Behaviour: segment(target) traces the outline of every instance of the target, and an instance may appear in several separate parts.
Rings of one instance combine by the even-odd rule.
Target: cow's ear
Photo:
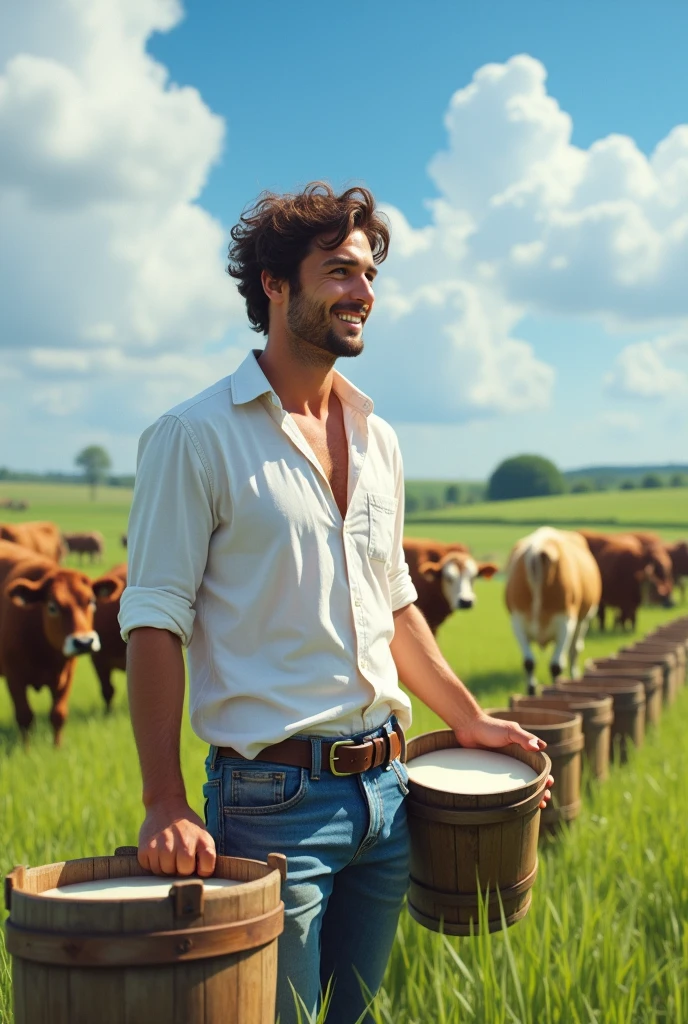
[[[97,601],[103,603],[109,601],[115,601],[120,598],[125,585],[123,581],[119,578],[114,576],[105,576],[100,578],[92,583],[92,588]]]
[[[418,570],[421,577],[428,581],[432,581],[436,579],[441,572],[442,567],[441,567],[440,563],[427,561],[419,566]]]
[[[21,607],[38,603],[45,599],[50,581],[50,576],[45,576],[36,581],[24,578],[16,579],[8,588],[7,593],[11,601],[16,605]]]
[[[499,567],[493,563],[478,563],[478,571],[477,575],[488,579],[495,575],[499,571]]]

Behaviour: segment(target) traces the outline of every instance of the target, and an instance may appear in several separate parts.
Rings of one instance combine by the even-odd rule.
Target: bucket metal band
[[[423,820],[458,826],[469,825],[488,825],[508,822],[525,815],[537,809],[544,796],[545,787],[542,787],[530,797],[516,804],[482,809],[464,809],[440,807],[418,803],[413,797],[406,800],[407,813],[412,816]]]
[[[550,759],[557,757],[580,752],[583,749],[585,740],[583,732],[568,739],[556,744],[548,744],[547,752]]]
[[[466,893],[456,893],[439,890],[430,887],[410,876],[409,900],[419,902],[425,902],[429,899],[447,906],[469,908],[477,906],[478,892]],[[503,902],[519,897],[533,887],[538,871],[538,862],[536,858],[535,866],[524,879],[510,886],[504,887],[495,886],[484,892],[480,892],[481,899],[491,902],[498,902],[497,892]]]
[[[281,901],[274,909],[262,915],[230,923],[197,928],[145,933],[79,933],[40,931],[23,927],[8,920],[6,924],[6,946],[11,954],[22,959],[58,966],[83,968],[128,967],[175,963],[212,958],[256,948],[276,939],[283,931],[284,905]]]

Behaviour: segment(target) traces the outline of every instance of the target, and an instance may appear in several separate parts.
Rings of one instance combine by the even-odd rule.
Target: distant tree
[[[670,486],[675,488],[684,487],[688,485],[688,479],[685,474],[681,473],[674,473],[670,479]]]
[[[107,451],[101,446],[93,445],[85,448],[75,456],[75,464],[82,470],[85,479],[91,488],[91,496],[94,501],[96,497],[97,486],[105,481],[107,473],[111,466],[111,460]]]
[[[620,490],[631,490],[636,488],[636,484],[634,480],[630,479],[626,479],[619,484]]]
[[[645,489],[662,488],[664,485],[663,479],[656,473],[648,473],[643,476],[641,486]]]
[[[446,488],[444,496],[445,504],[450,505],[459,505],[461,498],[461,492],[459,486],[455,484],[451,484]]]
[[[490,478],[488,486],[488,500],[492,501],[558,494],[565,493],[565,482],[560,471],[551,461],[541,456],[524,454],[503,461],[495,470]]]
[[[405,498],[405,513],[408,515],[415,513],[420,508],[420,502],[416,494],[406,492]]]
[[[434,493],[426,493],[423,498],[423,508],[427,510],[434,510],[440,508],[440,501],[438,495]]]
[[[575,482],[571,488],[571,493],[589,493],[593,490],[593,486],[589,480],[582,479]]]

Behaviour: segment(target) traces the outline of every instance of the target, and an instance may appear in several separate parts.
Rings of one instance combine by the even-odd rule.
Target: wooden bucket
[[[538,773],[534,780],[513,791],[487,795],[464,795],[448,793],[409,781],[410,792],[406,801],[411,845],[411,873],[408,906],[412,917],[427,928],[453,935],[479,934],[479,904],[485,902],[487,931],[502,929],[498,889],[507,927],[525,916],[531,904],[531,890],[537,874],[537,850],[540,815],[539,804],[543,798],[552,763],[545,754],[511,744],[498,751],[526,764]],[[418,736],[409,741],[407,761],[426,753],[460,746],[452,730],[442,730]]]
[[[676,651],[668,649],[662,650],[644,649],[630,645],[622,648],[618,653],[618,659],[631,664],[644,664],[661,666],[663,677],[663,698],[665,706],[674,702],[681,680],[681,667]]]
[[[609,773],[609,765],[611,734],[611,728],[613,721],[613,699],[609,696],[578,696],[560,691],[554,691],[545,696],[512,695],[510,699],[510,706],[515,709],[533,707],[555,710],[562,709],[580,714],[582,718],[582,728],[584,740],[583,755],[588,765],[592,777],[600,781],[607,780]]]
[[[578,680],[560,679],[555,685],[555,689],[580,694],[593,695],[604,694],[612,697],[614,714],[610,740],[610,757],[615,758],[617,751],[621,763],[627,759],[629,742],[638,747],[644,742],[645,730],[645,692],[642,683],[622,678],[609,677],[588,679],[584,677]],[[542,693],[547,693],[550,688],[545,688]]]
[[[155,877],[140,867],[133,847],[112,857],[95,857],[32,868],[17,867],[6,877],[7,947],[13,958],[12,966],[15,1024],[225,1024],[230,1021],[246,1024],[275,1024],[277,938],[282,931],[284,909],[280,897],[281,882],[286,873],[286,858],[272,853],[266,862],[218,856],[214,877],[245,883],[227,888],[205,889],[202,878],[170,879],[169,894],[158,898],[93,899],[43,896],[44,891],[80,882],[141,876]]]
[[[673,637],[649,637],[635,644],[633,649],[655,655],[668,654],[676,659],[676,680],[677,688],[683,686],[686,680],[686,651],[682,642]]]
[[[656,725],[660,721],[663,704],[664,682],[664,673],[661,665],[655,663],[649,664],[628,662],[618,657],[610,657],[596,660],[591,664],[586,663],[584,674],[586,679],[599,679],[603,680],[608,677],[628,679],[643,683],[646,701],[645,717],[646,725]]]
[[[547,743],[547,754],[552,763],[551,773],[554,777],[551,801],[541,814],[540,830],[554,830],[560,823],[575,819],[580,812],[581,798],[581,765],[584,740],[582,729],[582,716],[563,708],[547,709],[529,706],[516,708],[487,710],[487,714],[502,720],[515,721],[529,732],[533,732]]]

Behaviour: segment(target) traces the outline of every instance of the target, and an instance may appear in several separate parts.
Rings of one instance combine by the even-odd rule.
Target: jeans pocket
[[[398,780],[401,791],[404,796],[408,795],[409,791],[408,783],[409,781],[409,775],[405,764],[398,759],[391,762],[391,766],[395,772]]]
[[[378,494],[369,492],[367,496],[368,500],[369,524],[369,534],[368,553],[371,558],[386,562],[390,560],[392,552],[398,500],[395,496]]]
[[[219,778],[203,783],[203,794],[205,799],[204,808],[204,817],[207,830],[212,836],[215,842],[218,855],[223,855],[223,834],[221,826],[222,818],[222,809],[221,786]]]
[[[256,764],[249,764],[242,762],[241,766],[226,766],[223,775],[223,790],[224,794],[223,809],[224,815],[248,815],[271,814],[294,807],[305,797],[309,784],[307,769],[281,765],[274,765],[263,762]]]

